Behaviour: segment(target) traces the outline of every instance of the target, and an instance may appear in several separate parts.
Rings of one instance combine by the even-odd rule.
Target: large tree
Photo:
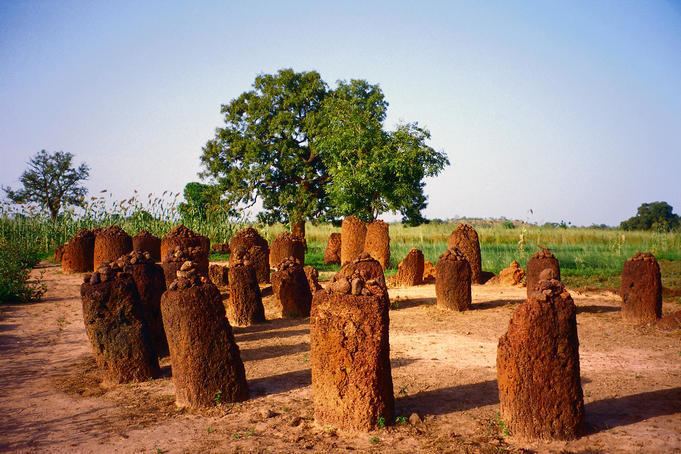
[[[673,207],[664,201],[661,202],[642,203],[637,210],[636,215],[621,223],[620,227],[625,230],[649,230],[668,231],[677,228],[681,223],[681,217],[673,213]]]
[[[401,123],[392,132],[384,128],[388,104],[380,87],[361,80],[340,81],[337,87],[325,100],[317,120],[315,137],[317,148],[321,149],[330,177],[328,188],[329,198],[335,214],[341,216],[354,214],[365,220],[373,220],[383,212],[401,212],[403,222],[416,225],[424,221],[421,212],[427,205],[427,199],[424,193],[424,178],[436,176],[449,162],[445,154],[434,150],[425,143],[430,139],[430,132],[414,123]]]
[[[72,164],[73,154],[61,151],[48,154],[47,150],[42,150],[28,161],[28,168],[20,177],[21,188],[16,190],[7,187],[3,188],[8,198],[15,203],[23,204],[28,203],[36,203],[42,208],[47,210],[52,220],[56,220],[62,207],[70,205],[82,206],[88,190],[80,184],[89,177],[89,167],[83,163],[76,167]]]
[[[399,124],[394,131],[387,131],[384,126],[388,104],[380,87],[362,80],[340,81],[336,89],[330,90],[317,72],[296,72],[287,68],[273,75],[259,75],[252,88],[222,107],[225,123],[202,150],[203,175],[219,186],[231,203],[249,207],[261,199],[263,210],[258,217],[265,222],[287,222],[294,228],[308,220],[330,219],[355,214],[366,220],[370,220],[387,211],[400,212],[407,223],[417,224],[423,221],[421,212],[428,202],[423,192],[424,178],[437,175],[448,162],[447,157],[428,146],[429,132],[414,123]]]
[[[327,93],[327,86],[317,72],[295,72],[289,68],[272,75],[264,74],[256,77],[252,90],[245,92],[221,108],[225,124],[216,130],[216,135],[203,148],[202,161],[205,170],[202,175],[210,178],[222,188],[229,202],[249,207],[260,200],[263,208],[261,218],[268,222],[303,223],[307,220],[325,216],[328,209],[328,202],[325,187],[328,177],[325,167],[310,138],[309,130],[315,115]]]

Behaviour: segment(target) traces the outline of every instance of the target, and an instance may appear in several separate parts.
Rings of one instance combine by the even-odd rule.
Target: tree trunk
[[[297,220],[299,221],[291,222],[290,229],[291,227],[291,232],[295,235],[302,236],[300,237],[305,238],[305,229],[306,221],[304,220]]]

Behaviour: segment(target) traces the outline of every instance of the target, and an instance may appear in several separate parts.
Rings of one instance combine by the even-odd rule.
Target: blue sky
[[[256,74],[290,66],[297,70],[318,70],[327,82],[359,77],[381,85],[389,102],[389,127],[400,120],[417,121],[432,131],[431,145],[448,153],[452,164],[442,175],[427,182],[428,217],[478,216],[520,218],[537,222],[566,220],[581,225],[600,223],[615,224],[633,214],[639,203],[664,199],[681,211],[681,4],[666,1],[464,2],[177,2],[0,1],[0,183],[14,186],[29,157],[41,149],[70,151],[91,166],[90,191],[107,189],[123,199],[137,189],[143,193],[181,190],[185,183],[198,178],[200,149],[221,122],[219,107],[250,87]]]

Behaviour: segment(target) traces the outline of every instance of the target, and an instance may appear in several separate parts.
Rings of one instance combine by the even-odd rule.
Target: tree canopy
[[[637,214],[621,223],[620,227],[625,230],[646,230],[669,231],[681,226],[681,217],[673,212],[673,207],[666,202],[662,201],[657,202],[643,203],[637,210]]]
[[[417,224],[423,221],[421,212],[428,202],[423,192],[424,178],[437,175],[448,163],[447,156],[425,144],[430,138],[430,132],[414,123],[399,124],[393,132],[384,129],[388,104],[380,87],[363,80],[339,81],[335,89],[330,89],[317,72],[295,72],[289,68],[272,75],[261,75],[256,78],[252,88],[221,108],[225,123],[203,149],[202,160],[204,171],[201,175],[214,181],[230,202],[250,207],[260,198],[263,209],[260,219],[269,222],[287,222],[292,224],[307,220],[327,220],[353,214],[370,221],[386,211],[400,212],[406,222]]]
[[[435,150],[426,144],[431,134],[416,123],[400,123],[394,131],[388,131],[384,127],[388,104],[380,87],[361,80],[340,81],[337,88],[325,99],[319,116],[315,138],[327,167],[330,178],[327,190],[334,214],[341,216],[353,214],[367,221],[373,220],[382,213],[390,211],[402,213],[403,223],[418,224],[424,221],[421,212],[427,205],[427,199],[423,192],[424,178],[437,175],[449,162],[445,154]]]
[[[224,192],[229,203],[251,206],[260,198],[263,208],[263,216],[267,222],[297,222],[312,218],[324,216],[329,208],[325,188],[328,177],[324,164],[312,146],[309,131],[314,116],[327,93],[327,85],[315,71],[298,73],[286,68],[273,75],[264,74],[256,77],[252,90],[245,92],[221,108],[225,124],[216,130],[216,136],[205,145],[201,159],[205,170],[202,175],[213,179]]]
[[[203,220],[207,219],[210,211],[219,208],[221,192],[216,186],[205,184],[198,182],[191,182],[186,184],[183,193],[185,201],[179,204],[178,209],[179,213],[182,218],[192,217],[196,217]]]
[[[87,189],[80,184],[89,177],[89,167],[84,163],[76,168],[72,166],[73,154],[61,151],[49,153],[45,150],[40,150],[28,163],[28,168],[20,177],[21,188],[16,190],[7,187],[3,188],[7,196],[12,202],[21,204],[30,203],[36,203],[42,208],[47,210],[52,220],[56,220],[62,207],[70,205],[83,206]]]

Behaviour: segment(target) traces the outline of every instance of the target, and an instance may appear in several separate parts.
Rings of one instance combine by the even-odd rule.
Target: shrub
[[[14,243],[12,243],[0,238],[0,302],[24,302],[37,301],[42,297],[46,290],[45,286],[40,279],[31,278],[30,273],[32,267],[38,263],[39,259],[39,254],[36,249],[21,247]]]

